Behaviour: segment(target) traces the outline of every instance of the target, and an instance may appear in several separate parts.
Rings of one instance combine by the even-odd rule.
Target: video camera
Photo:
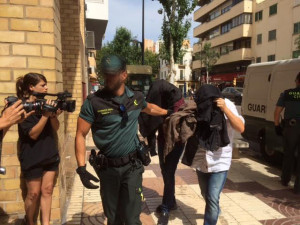
[[[31,94],[37,98],[34,102],[29,102],[23,101],[23,107],[24,109],[27,113],[35,109],[36,113],[36,114],[40,114],[44,111],[51,112],[56,112],[58,109],[63,110],[69,112],[74,112],[75,110],[76,104],[76,100],[66,100],[67,98],[71,98],[72,94],[66,91],[64,92],[60,92],[55,94],[47,93],[40,93],[34,92]],[[57,96],[57,99],[53,101],[57,104],[54,106],[46,104],[46,101],[45,96]],[[10,106],[18,100],[18,98],[14,96],[8,96],[6,99],[8,108]]]

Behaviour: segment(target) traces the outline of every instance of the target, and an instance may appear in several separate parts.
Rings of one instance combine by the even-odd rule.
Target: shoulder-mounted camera
[[[37,98],[34,102],[27,102],[24,100],[22,104],[23,104],[24,110],[27,112],[34,110],[36,111],[36,114],[40,114],[44,111],[51,112],[56,112],[58,109],[69,112],[74,112],[75,110],[76,104],[76,100],[66,100],[67,98],[71,98],[72,94],[66,91],[64,92],[60,92],[55,94],[47,93],[40,93],[34,92],[31,94]],[[46,101],[45,96],[55,96],[58,98],[57,99],[53,101],[56,103],[55,106],[50,105],[46,104]],[[18,99],[17,97],[13,96],[8,96],[6,99],[7,103],[7,107],[8,107],[15,103]]]

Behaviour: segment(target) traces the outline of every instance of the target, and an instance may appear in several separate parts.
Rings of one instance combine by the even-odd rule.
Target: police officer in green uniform
[[[142,163],[137,157],[136,150],[139,145],[139,140],[137,135],[138,123],[138,117],[141,112],[156,116],[168,115],[168,110],[163,109],[153,104],[145,102],[143,94],[139,92],[132,91],[125,86],[125,81],[127,77],[126,64],[122,58],[115,55],[107,55],[101,61],[101,68],[105,83],[104,89],[100,90],[93,94],[88,96],[82,106],[78,120],[75,146],[76,148],[76,156],[78,165],[77,172],[80,176],[83,185],[88,188],[99,188],[90,182],[92,180],[97,182],[99,180],[86,170],[85,159],[86,152],[85,143],[85,138],[91,128],[95,145],[100,150],[102,159],[106,163],[101,163],[101,168],[96,171],[100,181],[100,193],[102,200],[104,211],[110,225],[124,224],[129,225],[136,225],[141,224],[140,220],[142,193],[142,174],[144,170]]]
[[[300,131],[300,71],[295,80],[296,84],[296,88],[292,89],[285,90],[280,96],[277,103],[274,114],[275,131],[278,136],[283,136],[284,142],[284,156],[281,180],[282,185],[287,186],[291,178],[296,160],[297,167],[296,172],[296,178],[294,188],[295,194],[300,194]],[[285,109],[284,115],[283,130],[280,124],[280,115],[283,109]]]

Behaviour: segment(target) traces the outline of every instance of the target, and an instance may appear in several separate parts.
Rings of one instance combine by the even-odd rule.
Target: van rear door
[[[242,109],[243,115],[248,116],[265,119],[267,103],[267,98],[269,90],[270,84],[270,75],[273,67],[278,62],[272,62],[270,63],[264,63],[254,64],[250,65],[247,69],[243,93]]]

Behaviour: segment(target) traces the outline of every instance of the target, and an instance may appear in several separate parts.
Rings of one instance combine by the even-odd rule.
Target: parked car
[[[239,87],[227,87],[223,89],[222,94],[225,98],[227,98],[232,101],[237,105],[241,105],[243,93],[243,88]]]

